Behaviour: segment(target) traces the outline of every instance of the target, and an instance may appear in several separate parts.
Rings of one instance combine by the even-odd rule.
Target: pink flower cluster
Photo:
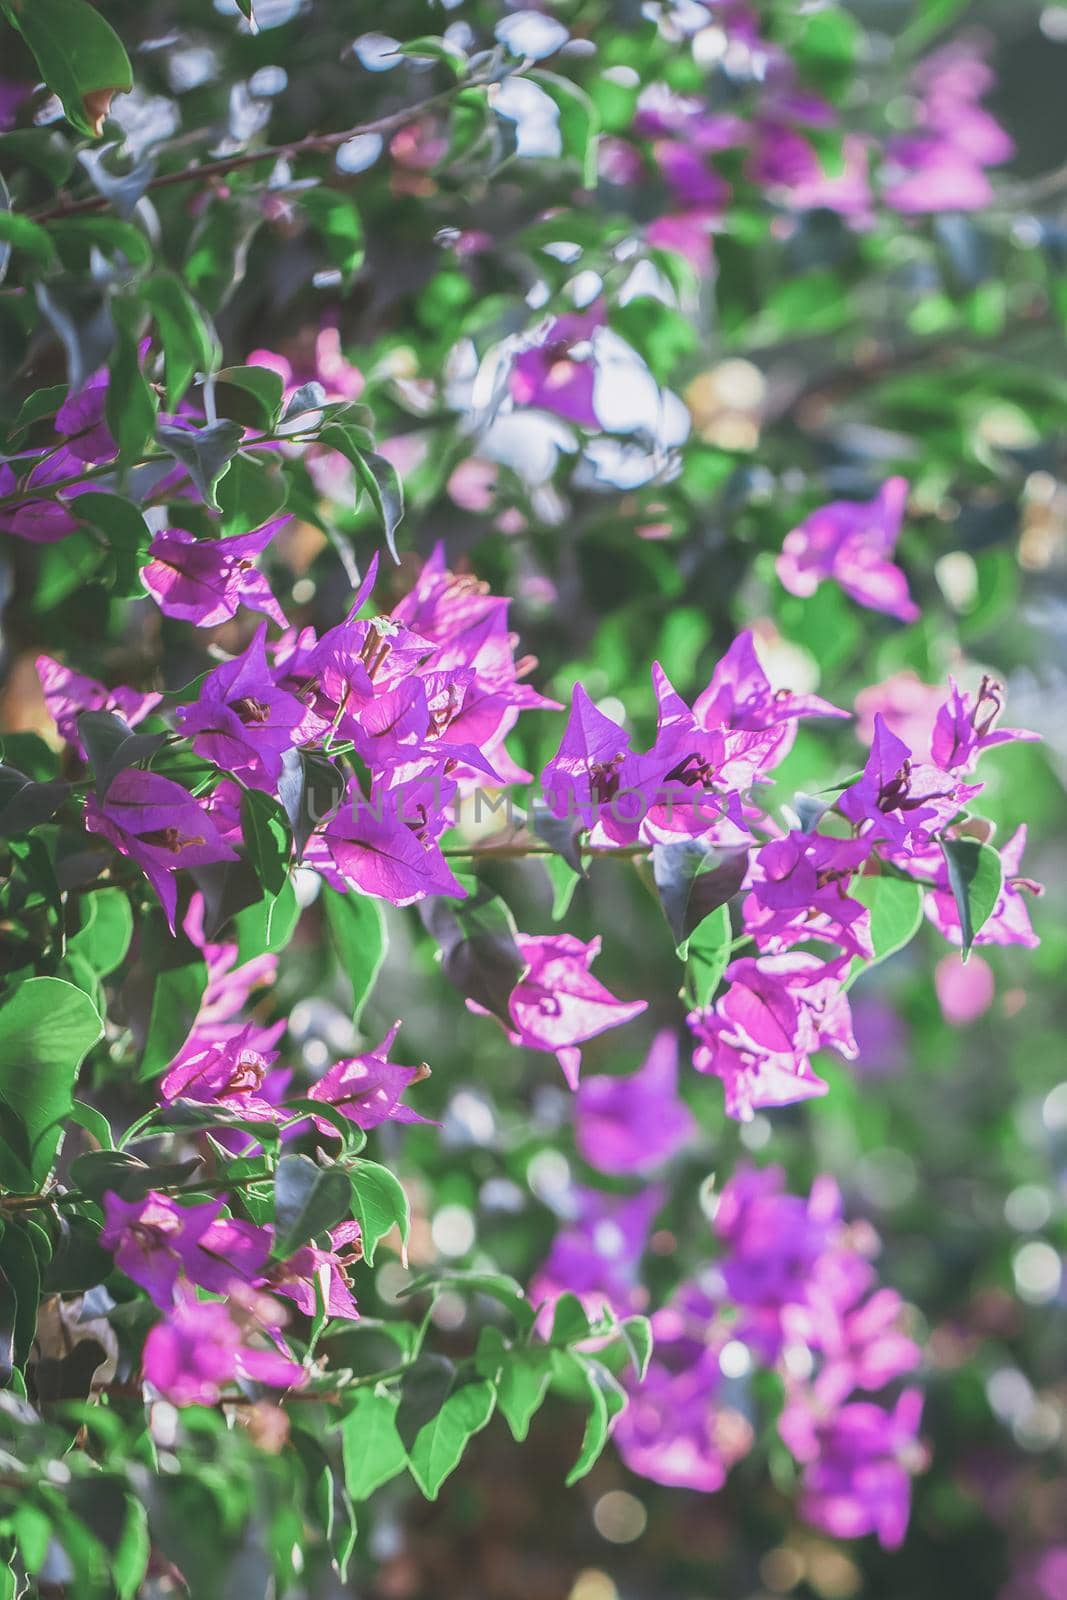
[[[977,41],[956,41],[922,61],[911,76],[912,127],[882,140],[854,129],[841,134],[839,113],[826,99],[800,86],[793,61],[778,47],[761,38],[755,13],[743,5],[716,12],[716,23],[726,34],[724,57],[726,76],[751,88],[751,103],[743,112],[712,108],[702,96],[680,94],[660,82],[643,89],[631,133],[651,142],[651,160],[670,198],[645,233],[650,245],[679,252],[702,274],[711,269],[713,235],[722,226],[732,190],[714,163],[723,151],[746,151],[745,177],[790,213],[826,208],[860,229],[873,225],[876,201],[904,215],[980,210],[993,198],[987,170],[1011,159],[1013,141],[980,102],[995,82]],[[629,186],[644,177],[643,157],[631,141],[615,135],[603,142],[600,171],[607,182]],[[826,159],[820,144],[830,139],[838,146],[831,161]],[[872,180],[872,157],[876,157],[877,183]]]
[[[329,1316],[350,1320],[358,1315],[346,1271],[359,1254],[359,1225],[351,1221],[331,1229],[329,1249],[306,1243],[284,1261],[273,1260],[274,1229],[223,1214],[224,1199],[186,1206],[152,1190],[141,1199],[128,1202],[110,1191],[104,1195],[104,1226],[99,1242],[114,1253],[116,1266],[143,1289],[165,1317],[152,1328],[145,1345],[143,1364],[145,1381],[166,1398],[179,1405],[215,1403],[228,1385],[244,1378],[286,1389],[306,1382],[306,1371],[291,1356],[282,1337],[286,1314],[274,1296],[290,1300],[305,1315],[314,1316],[320,1298]],[[199,1299],[198,1289],[225,1299]]]
[[[800,1507],[806,1520],[839,1538],[874,1533],[887,1548],[900,1544],[908,1519],[911,1475],[924,1461],[917,1437],[922,1401],[914,1389],[888,1399],[885,1392],[919,1365],[920,1349],[901,1327],[904,1307],[895,1291],[878,1285],[871,1259],[878,1242],[869,1227],[844,1223],[839,1191],[830,1177],[818,1177],[807,1199],[786,1192],[781,1169],[741,1166],[719,1194],[712,1224],[718,1256],[697,1278],[684,1280],[668,1304],[653,1313],[654,1351],[647,1377],[629,1382],[630,1403],[617,1422],[614,1440],[629,1468],[660,1483],[713,1492],[721,1487],[731,1466],[752,1449],[758,1425],[750,1379],[754,1368],[774,1369],[785,1383],[785,1403],[777,1427],[802,1468]],[[620,1197],[579,1190],[574,1197],[576,1215],[566,1223],[529,1291],[535,1301],[551,1300],[565,1289],[578,1294],[590,1312],[627,1315],[644,1304],[639,1264],[664,1191],[654,1186],[636,1196]]]

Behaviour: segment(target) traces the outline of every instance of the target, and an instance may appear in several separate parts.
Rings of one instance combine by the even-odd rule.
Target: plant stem
[[[263,161],[289,160],[303,154],[329,152],[360,136],[390,134],[429,112],[445,107],[460,91],[486,85],[487,79],[472,78],[463,80],[446,90],[387,115],[329,134],[310,134],[286,143],[264,146],[206,162],[195,163],[171,172],[156,175],[144,186],[147,192],[189,183],[211,181]],[[32,214],[32,220],[39,223],[55,219],[93,213],[107,208],[110,202],[105,195],[95,194],[79,200],[61,199],[57,204]]]

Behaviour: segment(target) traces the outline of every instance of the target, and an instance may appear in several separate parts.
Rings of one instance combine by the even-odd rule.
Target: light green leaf
[[[921,924],[923,891],[920,886],[889,874],[855,877],[849,887],[849,897],[868,907],[874,957],[869,962],[857,957],[853,962],[849,974],[849,983],[863,971],[885,960],[911,941]]]
[[[353,1165],[351,1172],[354,1214],[360,1225],[364,1256],[368,1264],[372,1265],[378,1241],[395,1226],[399,1228],[403,1252],[405,1256],[410,1224],[410,1212],[407,1197],[400,1182],[392,1172],[377,1163],[360,1158]]]
[[[342,1423],[342,1444],[346,1489],[353,1500],[362,1501],[403,1470],[407,1462],[407,1454],[396,1427],[398,1397],[382,1389],[368,1387],[355,1392],[353,1402]]]
[[[512,1349],[508,1354],[497,1388],[497,1401],[515,1441],[522,1442],[526,1439],[532,1419],[542,1403],[551,1377],[552,1367],[552,1353],[546,1346],[534,1345]]]
[[[0,1099],[16,1119],[7,1118],[0,1150],[0,1183],[11,1189],[27,1192],[38,1187],[50,1170],[61,1137],[63,1120],[70,1114],[74,1086],[83,1058],[104,1033],[101,1018],[88,996],[72,984],[52,977],[39,977],[23,982],[0,1010]]]
[[[493,1385],[488,1380],[477,1380],[452,1391],[437,1414],[420,1429],[408,1453],[409,1466],[416,1483],[428,1499],[435,1499],[442,1483],[458,1464],[464,1449],[472,1435],[485,1427],[491,1417],[496,1397]]]
[[[387,934],[380,902],[368,896],[359,895],[353,891],[342,894],[325,885],[322,892],[327,922],[336,947],[340,965],[351,985],[353,997],[353,1018],[357,1025],[384,961],[387,947]]]
[[[723,904],[707,915],[690,936],[688,942],[687,975],[693,1001],[698,1008],[705,1008],[711,1003],[731,957],[732,926],[728,906]]]

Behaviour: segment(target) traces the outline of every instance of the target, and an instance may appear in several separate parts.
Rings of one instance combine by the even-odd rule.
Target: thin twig
[[[462,90],[483,86],[486,80],[471,77],[446,90],[395,112],[343,130],[325,134],[310,134],[286,143],[264,146],[154,176],[145,186],[146,192],[188,183],[209,181],[263,161],[289,160],[303,154],[329,152],[358,137],[372,135],[385,135],[396,131],[422,116],[446,105]],[[96,194],[80,200],[62,199],[52,206],[30,215],[37,223],[104,210],[111,203],[104,194]]]

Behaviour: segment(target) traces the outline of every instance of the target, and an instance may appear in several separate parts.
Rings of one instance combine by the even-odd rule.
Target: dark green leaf
[[[68,120],[84,134],[99,136],[112,93],[129,92],[133,83],[131,67],[121,40],[97,8],[87,0],[5,0],[3,9],[25,38],[45,82],[61,101]]]
[[[483,884],[463,902],[437,896],[420,903],[421,920],[441,947],[443,972],[461,993],[477,1002],[510,1026],[508,999],[526,964],[515,940],[515,923],[505,903]]]
[[[103,801],[115,778],[123,771],[154,754],[166,741],[166,735],[161,733],[135,733],[123,719],[115,713],[104,711],[88,711],[80,714],[77,720],[79,735],[84,745],[94,776],[97,795]]]
[[[278,1163],[275,1174],[274,1193],[275,1237],[272,1254],[278,1259],[285,1259],[303,1244],[349,1216],[352,1199],[352,1186],[346,1173],[337,1166],[322,1167],[305,1155],[284,1155]]]
[[[181,428],[175,425],[162,424],[157,427],[156,437],[165,450],[186,468],[193,483],[209,506],[217,510],[216,486],[228,467],[241,442],[243,431],[239,424],[229,421],[221,421],[198,428]]]
[[[963,960],[967,958],[975,938],[994,910],[1003,888],[1003,872],[999,854],[992,846],[965,837],[941,840],[950,885],[960,917]]]
[[[36,782],[14,768],[0,763],[0,834],[7,837],[18,835],[48,820],[63,802],[69,793],[69,785],[59,782]]]
[[[747,870],[748,856],[745,849],[724,851],[696,840],[682,840],[672,843],[654,845],[652,853],[654,878],[664,913],[673,934],[681,958],[686,959],[689,938],[706,917],[730,900],[739,891]]]
[[[301,858],[311,834],[337,810],[345,791],[345,778],[335,763],[321,754],[293,749],[285,753],[278,792],[292,829],[297,858]]]

